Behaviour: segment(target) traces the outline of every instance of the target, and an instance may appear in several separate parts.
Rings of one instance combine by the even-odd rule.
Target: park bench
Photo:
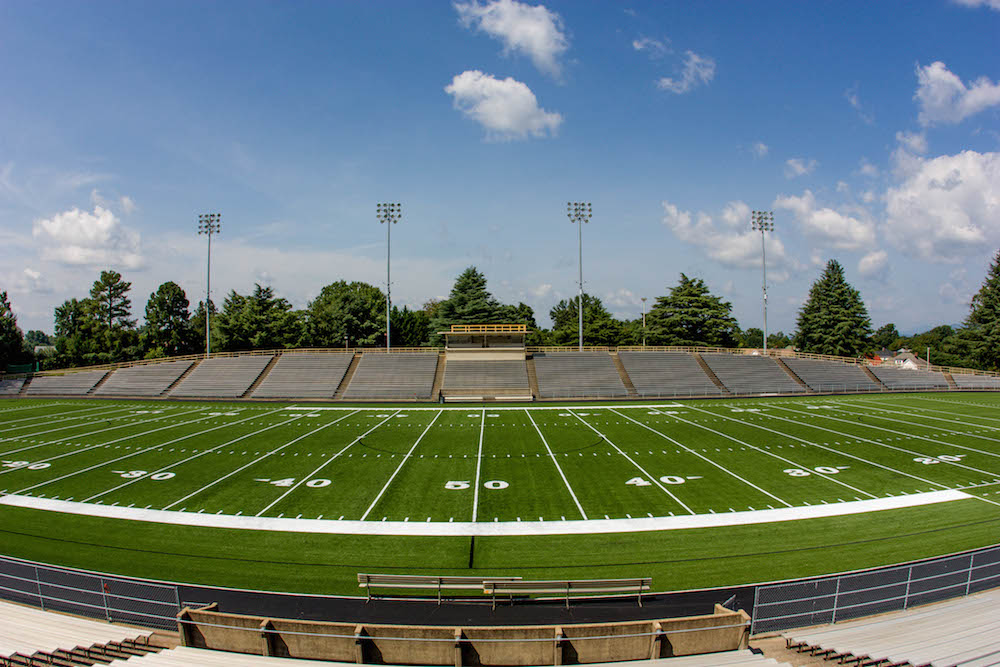
[[[449,576],[374,574],[358,573],[359,588],[365,588],[368,596],[368,600],[372,600],[372,588],[436,590],[439,605],[443,590],[468,590],[481,591],[487,583],[520,580],[520,577],[495,577]]]
[[[626,593],[637,595],[639,606],[642,606],[642,593],[650,591],[652,579],[648,577],[638,578],[588,580],[554,580],[538,581],[516,580],[489,580],[484,582],[484,593],[492,596],[494,610],[498,595],[511,597],[515,594],[530,595],[558,595],[564,597],[568,608],[571,595],[578,594]]]

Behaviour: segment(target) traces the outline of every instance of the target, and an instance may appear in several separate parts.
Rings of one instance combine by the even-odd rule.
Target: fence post
[[[971,553],[970,557],[968,569],[968,574],[965,593],[966,597],[970,594],[972,577],[973,569],[976,553]]]
[[[38,566],[33,566],[36,582],[36,587],[39,600],[39,604],[40,608],[44,611],[45,609],[45,605],[40,586],[40,580]]]
[[[834,600],[832,618],[831,622],[836,624],[838,606],[839,600],[839,595],[841,584],[841,580],[842,578],[838,576],[837,579],[837,583]]]
[[[760,586],[756,586],[754,590],[754,601],[752,610],[751,627],[751,635],[754,635],[757,622],[757,611],[759,598]]]
[[[108,588],[103,577],[100,580],[101,591],[103,604],[104,604],[106,620],[110,622],[112,620],[107,596]]]
[[[908,608],[908,603],[912,578],[912,565],[908,567],[908,573],[907,577],[906,588],[904,598],[904,604],[903,608],[904,610]]]

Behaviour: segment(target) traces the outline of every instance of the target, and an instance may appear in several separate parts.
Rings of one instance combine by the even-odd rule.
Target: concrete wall
[[[746,647],[750,617],[742,610],[734,612],[717,605],[712,615],[633,622],[534,626],[465,627],[326,623],[234,615],[215,612],[214,605],[203,609],[183,609],[179,615],[182,645],[252,654],[373,664],[525,666],[609,662],[709,653]]]

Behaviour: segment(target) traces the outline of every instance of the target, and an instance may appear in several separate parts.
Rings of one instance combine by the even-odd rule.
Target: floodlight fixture
[[[198,235],[207,235],[207,258],[205,311],[206,317],[206,358],[210,357],[211,350],[210,345],[210,319],[211,315],[210,306],[211,300],[210,293],[211,239],[213,234],[217,234],[221,232],[221,214],[217,213],[199,214],[198,221]]]
[[[774,232],[774,219],[773,212],[769,211],[761,211],[753,210],[751,216],[751,226],[754,231],[759,231],[761,235],[762,259],[762,282],[763,304],[763,345],[764,353],[767,354],[767,338],[768,334],[767,325],[767,294],[766,271],[766,254],[764,236],[765,232]]]
[[[386,306],[386,352],[390,351],[391,347],[390,336],[391,287],[390,269],[391,245],[391,229],[393,224],[397,224],[402,216],[402,210],[401,203],[377,203],[376,210],[377,218],[381,224],[386,224],[387,242],[386,240],[387,254]]]
[[[578,302],[578,315],[579,319],[578,330],[578,343],[579,351],[583,351],[583,289],[582,252],[582,232],[583,224],[588,223],[592,217],[592,206],[590,202],[567,202],[567,215],[571,222],[578,224],[579,285]]]

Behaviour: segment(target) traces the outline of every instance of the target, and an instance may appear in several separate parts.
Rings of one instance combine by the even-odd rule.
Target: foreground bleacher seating
[[[25,377],[18,377],[16,378],[4,378],[0,379],[0,395],[17,395],[22,389],[25,381]]]
[[[95,391],[95,395],[112,395],[153,397],[161,395],[189,369],[194,362],[190,360],[157,363],[117,369],[113,372],[110,378]]]
[[[977,375],[961,373],[953,373],[952,377],[958,387],[962,389],[1000,389],[1000,377]]]
[[[477,389],[500,390],[517,390],[526,394],[530,393],[526,364],[524,360],[488,360],[484,361],[452,360],[446,364],[443,388],[447,390],[464,390]]]
[[[806,390],[793,379],[769,357],[756,355],[730,354],[701,354],[702,358],[724,385],[734,394],[755,393],[802,393]]]
[[[949,387],[947,381],[942,373],[901,368],[893,366],[871,366],[870,369],[877,378],[889,389],[917,389],[940,388],[945,389]]]
[[[34,376],[26,391],[27,395],[85,395],[93,389],[109,371],[105,370],[86,371],[67,373],[63,375],[56,375]]]
[[[213,358],[202,361],[169,395],[173,397],[234,398],[243,396],[272,359],[273,355],[250,356]]]
[[[605,352],[559,352],[550,354],[535,353],[533,358],[538,382],[540,398],[601,397],[612,397],[627,396],[628,393],[610,355]]]
[[[1000,664],[1000,589],[950,601],[916,608],[905,611],[827,626],[783,633],[788,646],[797,650],[857,664],[926,665],[961,665],[965,667],[976,667]]]
[[[333,398],[354,356],[350,353],[311,354],[285,353],[278,360],[252,395],[256,398]]]
[[[782,360],[788,367],[813,390],[829,392],[838,391],[875,391],[881,388],[864,372],[860,366],[841,362],[788,357]]]
[[[721,395],[721,391],[704,372],[692,354],[681,352],[645,352],[623,351],[618,354],[639,396],[652,396]]]
[[[363,354],[344,396],[344,400],[419,399],[427,399],[431,397],[439,355],[435,351],[431,353],[367,353]]]

